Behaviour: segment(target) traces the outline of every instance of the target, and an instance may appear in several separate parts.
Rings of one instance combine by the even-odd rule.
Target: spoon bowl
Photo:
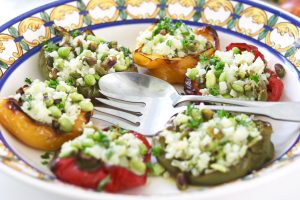
[[[145,74],[141,74],[134,72],[120,72],[108,74],[102,77],[99,82],[99,87],[101,91],[118,94],[122,96],[132,96],[153,97],[169,97],[177,98],[181,96],[177,92],[174,87],[167,82],[157,78]]]

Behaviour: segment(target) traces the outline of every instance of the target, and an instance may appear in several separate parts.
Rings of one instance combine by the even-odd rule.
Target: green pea
[[[100,80],[100,75],[96,74],[94,74],[94,76],[97,81]]]
[[[77,88],[73,86],[71,86],[70,92],[77,92]]]
[[[130,65],[131,60],[129,59],[131,58],[127,57],[125,59],[125,63],[127,66]]]
[[[146,169],[146,164],[144,162],[136,160],[131,160],[129,164],[129,168],[136,172],[138,174],[144,174],[144,173]]]
[[[211,88],[215,85],[217,80],[216,81],[216,76],[213,74],[215,73],[209,72],[206,74],[206,86],[207,88]]]
[[[71,49],[70,47],[60,47],[58,50],[58,55],[62,58],[67,58],[69,56]]]
[[[51,116],[56,117],[54,118],[59,118],[60,117],[62,113],[61,113],[60,109],[55,106],[51,106],[49,109]]]
[[[127,69],[127,66],[118,64],[116,64],[114,68],[116,72],[117,71],[118,72],[123,71]]]
[[[59,125],[59,129],[65,132],[71,132],[73,130],[73,126],[71,122],[68,118],[64,117],[61,117],[58,121]]]
[[[85,147],[91,147],[96,143],[92,140],[94,139],[86,138],[82,141],[82,146]]]
[[[222,94],[223,98],[227,98],[228,99],[233,97],[229,94],[224,94],[223,96]]]
[[[86,100],[84,100],[80,102],[79,105],[82,111],[87,112],[89,112],[93,110],[93,105],[90,101]]]
[[[192,80],[196,80],[198,73],[198,69],[196,68],[192,68],[194,69],[190,69],[189,72],[188,77]]]
[[[155,164],[154,163],[152,167],[151,174],[154,176],[158,176],[162,175],[165,171],[165,170],[160,164],[156,163]]]
[[[89,57],[92,56],[92,51],[88,50],[84,50],[80,55],[81,58],[85,56],[85,57]]]
[[[240,54],[242,52],[238,49],[240,48],[234,47],[232,48],[233,54]]]
[[[140,154],[142,155],[146,155],[148,151],[147,147],[145,145],[141,145],[139,149]]]
[[[231,88],[237,92],[244,92],[244,89],[242,85],[235,83],[234,82],[231,86],[233,87]]]
[[[60,58],[56,59],[55,58],[54,65],[55,66],[59,69],[62,70],[64,67],[64,60]]]
[[[85,38],[88,39],[86,40],[93,41],[98,45],[101,43],[102,43],[106,41],[93,35],[89,35]]]
[[[88,86],[92,86],[96,84],[96,80],[94,76],[95,75],[89,74],[87,75],[85,75],[84,78],[84,83]]]
[[[53,99],[47,99],[45,102],[46,106],[49,107],[53,105],[54,101]]]
[[[58,85],[56,88],[57,91],[62,92],[66,92],[67,90],[67,88],[61,85]]]
[[[220,76],[219,77],[219,82],[225,82],[226,80],[226,72],[222,72]]]
[[[69,96],[73,102],[78,102],[83,100],[84,99],[83,95],[79,94],[75,92],[73,94],[72,92]]]

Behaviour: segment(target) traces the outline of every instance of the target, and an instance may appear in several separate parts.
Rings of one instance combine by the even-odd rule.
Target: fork
[[[93,118],[106,121],[113,124],[117,124],[121,127],[139,132],[147,136],[154,136],[158,131],[162,130],[172,116],[185,110],[187,106],[173,107],[171,99],[158,97],[154,98],[147,97],[121,96],[105,92],[101,93],[110,99],[97,98],[97,100],[114,108],[110,108],[101,106],[94,107],[98,112],[93,115]],[[300,102],[271,102],[265,103],[255,102],[251,102],[251,106],[247,107],[237,106],[223,106],[207,105],[206,108],[213,110],[222,110],[234,112],[238,112],[266,116],[276,120],[298,122],[300,122],[300,114],[297,113],[300,111]],[[245,105],[244,101],[233,100],[234,102],[240,105]]]

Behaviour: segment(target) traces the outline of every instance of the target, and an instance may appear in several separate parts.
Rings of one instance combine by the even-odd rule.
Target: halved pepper
[[[94,57],[90,55],[84,57],[82,64],[89,67],[90,69],[96,71],[92,74],[89,74],[93,80],[91,84],[78,84],[75,79],[81,78],[85,82],[86,78],[79,73],[74,72],[68,79],[63,81],[69,81],[77,88],[79,93],[83,95],[87,98],[93,98],[101,96],[97,82],[101,76],[111,72],[111,69],[114,67],[116,72],[123,71],[133,72],[137,72],[137,68],[132,61],[131,56],[131,52],[127,48],[118,46],[116,42],[105,41],[94,35],[94,33],[89,29],[84,30],[86,31],[81,32],[77,30],[71,33],[61,27],[56,27],[59,34],[63,37],[63,41],[60,43],[54,44],[51,42],[43,46],[40,52],[39,57],[39,66],[43,74],[46,79],[51,79],[56,80],[59,76],[59,72],[65,67],[63,61],[70,60],[67,56],[60,56],[61,61],[61,66],[57,68],[55,65],[56,58],[49,55],[49,53],[58,52],[61,47],[67,49],[74,54],[75,58],[80,57],[83,51],[90,52],[94,54],[102,54],[102,58]],[[125,65],[118,65],[117,56],[113,55],[109,56],[109,52],[97,47],[101,44],[106,44],[117,52],[123,52],[123,56],[125,57]],[[89,40],[89,45],[86,50],[84,47],[81,40],[78,40],[77,43],[78,47],[74,47],[71,41],[76,37],[81,35],[83,40]],[[75,49],[80,47],[80,54],[78,55]],[[77,70],[82,69],[79,66]],[[71,64],[74,65],[74,62]]]
[[[267,92],[267,96],[266,100],[269,101],[279,101],[282,95],[284,87],[283,81],[281,80],[275,72],[270,69],[266,69],[266,70],[270,75],[268,79]],[[231,50],[234,48],[238,48],[241,52],[244,51],[248,51],[253,53],[255,57],[255,61],[259,56],[266,64],[266,61],[264,55],[260,52],[256,46],[245,43],[230,43],[226,48],[227,51]],[[202,95],[200,91],[199,90],[204,88],[205,87],[200,85],[194,80],[189,79],[191,78],[186,77],[184,85],[184,89],[186,94],[190,95],[194,95],[194,94],[198,95]]]
[[[237,164],[229,168],[228,172],[220,172],[218,171],[207,174],[203,174],[198,176],[194,176],[190,173],[186,172],[183,172],[178,168],[171,165],[172,160],[166,159],[165,154],[164,148],[165,144],[163,139],[155,139],[152,145],[155,146],[160,146],[162,150],[156,157],[160,165],[161,165],[170,173],[172,177],[177,178],[177,181],[181,181],[191,185],[204,186],[211,186],[220,184],[228,182],[242,177],[253,171],[261,168],[267,163],[273,159],[274,155],[274,147],[271,141],[272,128],[270,124],[262,121],[255,121],[262,135],[262,139],[254,145],[247,150],[247,153],[243,159]]]
[[[175,83],[183,83],[185,79],[185,74],[188,68],[192,68],[196,65],[199,60],[199,55],[189,55],[182,57],[169,58],[165,56],[156,54],[146,54],[142,52],[143,46],[139,46],[133,53],[133,58],[134,62],[144,68],[148,69],[148,74],[159,78],[174,84]],[[215,51],[215,50],[219,49],[219,40],[217,32],[213,28],[208,26],[209,27],[204,27],[194,30],[195,34],[204,36],[207,40],[209,45],[208,49],[200,54],[205,56],[210,57]]]
[[[74,124],[72,131],[68,133],[62,132],[50,126],[36,121],[30,117],[24,112],[22,110],[15,99],[10,98],[0,100],[0,124],[6,129],[14,136],[22,142],[27,145],[34,148],[41,150],[49,151],[53,151],[59,149],[61,145],[65,142],[74,138],[78,136],[82,133],[83,128],[82,128],[85,123],[89,122],[91,116],[91,112],[81,112],[78,116]]]
[[[83,159],[76,156],[60,158],[54,158],[51,168],[53,172],[60,180],[82,187],[96,190],[100,191],[101,190],[114,193],[119,191],[134,188],[146,184],[148,171],[147,168],[142,175],[138,175],[128,169],[124,167],[113,165],[109,165],[100,160],[90,159]],[[144,156],[144,163],[146,164],[150,161],[151,155],[150,151],[151,147],[149,143],[146,138],[142,135],[138,133],[131,131],[130,133],[134,135],[138,139],[142,141],[146,148],[146,153]],[[85,166],[90,165],[87,167]]]

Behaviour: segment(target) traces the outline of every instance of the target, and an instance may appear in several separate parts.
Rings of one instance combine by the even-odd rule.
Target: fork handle
[[[285,102],[284,107],[281,105],[277,105],[262,107],[251,107],[231,106],[214,106],[216,105],[205,106],[205,108],[208,108],[212,110],[223,110],[231,112],[245,113],[266,116],[276,120],[285,121],[296,122],[300,122],[300,114],[298,114],[299,110],[300,109],[297,109],[300,105],[299,103],[292,102],[290,103],[286,103]],[[186,110],[186,106],[181,106],[183,107],[179,107],[175,108],[175,114],[183,111]],[[202,107],[204,106],[198,105],[195,107]]]
[[[246,106],[257,106],[261,107],[275,105],[275,104],[279,104],[282,102],[270,102],[254,101],[250,101],[233,99],[229,99],[211,96],[190,95],[189,95],[181,95],[179,99],[174,103],[174,106],[180,103],[188,101],[197,101],[206,102],[217,103],[221,103],[233,105]]]

